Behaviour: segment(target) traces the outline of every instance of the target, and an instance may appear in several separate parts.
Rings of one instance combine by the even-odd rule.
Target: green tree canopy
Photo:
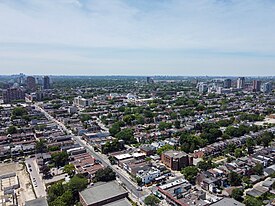
[[[237,174],[239,173],[234,172],[230,172],[228,176],[228,180],[230,185],[233,186],[237,186],[241,185],[242,181],[241,182],[242,178],[241,180],[241,175]]]
[[[263,169],[264,169],[262,165],[263,164],[257,163],[252,169],[253,173],[257,175],[263,175]]]
[[[66,166],[65,164],[63,171],[66,173],[70,176],[72,176],[74,174],[75,168],[73,164],[67,164]]]
[[[116,179],[116,174],[110,167],[106,167],[108,168],[104,168],[99,170],[95,173],[94,181],[101,181],[106,182],[111,181]]]
[[[7,130],[7,134],[13,134],[17,133],[17,128],[16,127],[12,125],[13,126],[9,126]]]
[[[243,196],[242,198],[243,194],[243,190],[239,189],[240,188],[236,188],[232,190],[232,192],[231,197],[238,201],[242,202],[243,200]]]
[[[27,108],[21,107],[17,107],[13,109],[12,114],[14,116],[19,117],[25,115],[29,114],[28,113],[26,109]]]
[[[174,148],[175,147],[169,144],[167,144],[157,149],[157,154],[160,155],[164,152],[169,150],[173,150]]]
[[[136,143],[136,139],[134,138],[134,134],[132,129],[128,128],[127,128],[125,129],[124,129],[115,135],[116,138],[118,139],[125,140],[123,141],[127,144],[131,144]]]
[[[188,166],[184,168],[181,171],[181,172],[187,180],[191,182],[191,183],[195,183],[195,180],[198,173],[198,171],[197,167],[193,166]]]
[[[67,163],[68,159],[68,154],[66,152],[62,151],[63,152],[57,152],[52,154],[51,157],[52,155],[52,160],[57,167],[63,166]]]
[[[152,206],[158,206],[160,202],[160,201],[157,197],[153,195],[148,195],[150,196],[147,196],[144,200],[145,205]]]
[[[247,196],[244,201],[245,206],[262,206],[262,202],[259,200],[255,198]]]

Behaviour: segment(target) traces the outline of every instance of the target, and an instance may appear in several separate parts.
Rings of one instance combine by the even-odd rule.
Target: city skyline
[[[0,66],[1,74],[13,74],[23,72],[31,75],[35,74],[70,75],[129,75],[150,76],[154,75],[189,76],[275,76],[275,52],[274,47],[275,42],[273,22],[275,21],[275,2],[270,0],[258,1],[245,0],[241,1],[219,0],[220,1],[202,0],[196,2],[163,0],[155,1],[129,1],[125,0],[107,1],[71,0],[49,1],[23,0],[19,1],[0,1],[0,22],[2,26],[0,30]]]

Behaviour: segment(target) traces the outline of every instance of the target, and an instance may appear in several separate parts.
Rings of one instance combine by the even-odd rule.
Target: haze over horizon
[[[275,71],[275,1],[271,0],[200,0],[196,1],[184,0],[111,0],[54,0],[50,1],[36,0],[1,0],[0,5],[0,74],[13,74],[22,72],[27,74],[80,75],[131,75],[210,76],[275,76]]]

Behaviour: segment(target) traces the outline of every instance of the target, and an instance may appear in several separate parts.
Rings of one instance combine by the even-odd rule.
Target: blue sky
[[[275,0],[0,0],[0,74],[9,74],[23,72],[28,74],[107,75],[232,75],[275,75]]]

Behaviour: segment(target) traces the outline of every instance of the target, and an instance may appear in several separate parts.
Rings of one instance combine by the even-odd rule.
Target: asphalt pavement
[[[30,175],[31,180],[34,190],[35,193],[37,198],[41,197],[45,197],[46,195],[45,187],[42,178],[40,174],[39,175],[38,167],[35,161],[35,158],[28,158],[30,159],[26,159],[25,161],[27,168],[28,171]]]

